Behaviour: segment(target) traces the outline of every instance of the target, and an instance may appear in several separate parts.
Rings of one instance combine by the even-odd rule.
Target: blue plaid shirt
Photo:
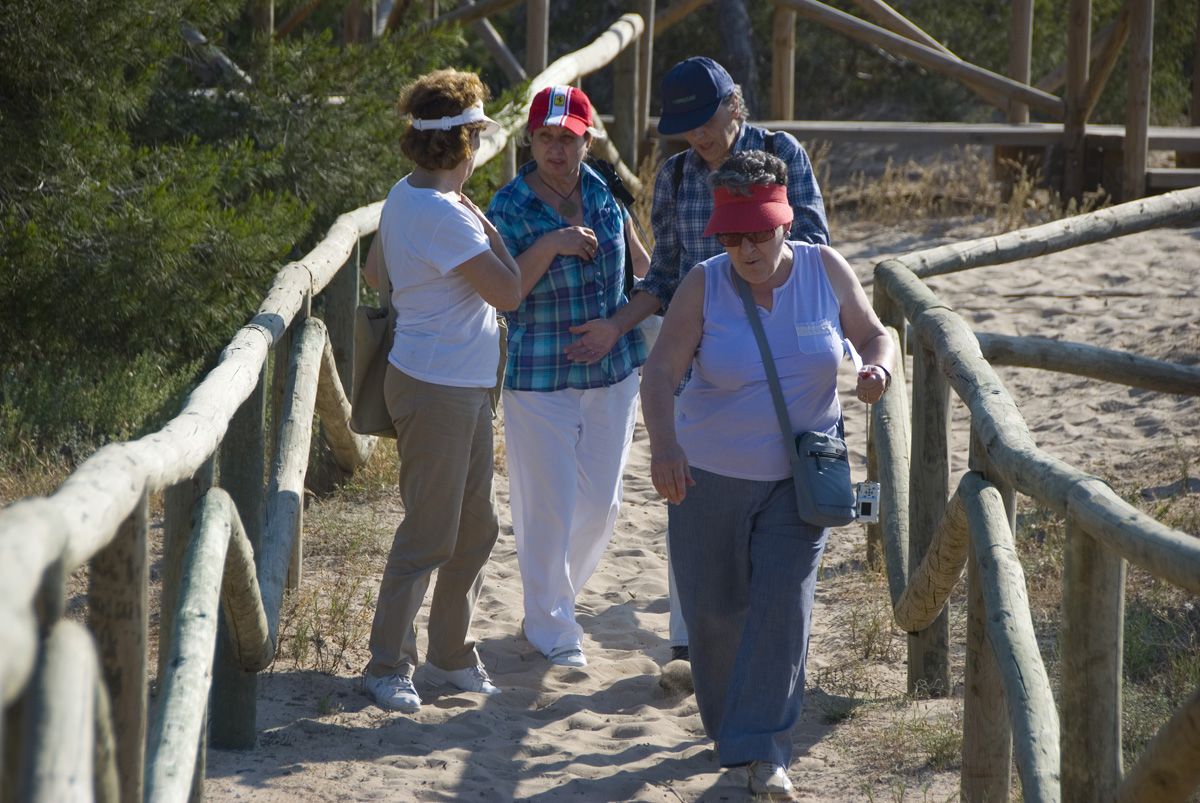
[[[725,251],[715,236],[704,237],[703,232],[713,209],[712,192],[708,179],[711,172],[701,157],[689,149],[664,162],[657,175],[653,195],[652,224],[655,241],[649,273],[636,286],[634,292],[646,291],[658,298],[665,312],[679,283],[691,267]],[[808,155],[796,139],[785,132],[775,134],[775,154],[788,165],[788,198],[795,214],[789,239],[818,244],[829,244],[829,232],[822,199]],[[730,151],[766,150],[767,130],[744,123]],[[674,190],[675,159],[684,159],[684,169],[677,196]]]
[[[578,338],[568,328],[598,318],[607,318],[628,301],[624,293],[624,214],[601,177],[585,163],[580,170],[585,226],[595,231],[599,248],[591,261],[559,254],[515,311],[505,313],[508,326],[508,351],[504,387],[515,390],[548,391],[605,387],[623,380],[645,361],[646,351],[642,336],[637,327],[619,338],[610,353],[592,365],[570,361],[563,350]],[[568,225],[561,216],[534,193],[524,178],[537,167],[532,161],[521,168],[515,178],[495,193],[487,213],[513,255],[521,254],[543,235]]]

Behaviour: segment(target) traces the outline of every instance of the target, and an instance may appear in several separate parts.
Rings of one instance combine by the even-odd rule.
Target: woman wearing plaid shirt
[[[629,452],[637,409],[638,368],[646,358],[642,335],[635,329],[605,343],[583,326],[590,321],[607,318],[627,303],[623,288],[627,240],[637,275],[644,275],[650,259],[600,175],[583,163],[591,141],[592,107],[584,92],[564,85],[543,89],[532,102],[527,128],[533,158],[511,182],[497,192],[487,213],[520,265],[523,302],[508,314],[508,349],[503,401],[514,532],[524,591],[525,635],[554,665],[583,667],[582,630],[575,620],[575,597],[595,568],[611,536],[621,498],[621,474]]]

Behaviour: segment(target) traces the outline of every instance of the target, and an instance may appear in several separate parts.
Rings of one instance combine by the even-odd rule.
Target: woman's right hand
[[[589,228],[581,226],[572,226],[556,230],[552,235],[556,238],[555,243],[556,252],[560,255],[575,256],[582,259],[589,260],[594,258],[598,245],[598,241],[594,231]]]
[[[683,449],[676,443],[672,447],[651,448],[651,478],[656,491],[670,503],[678,504],[686,497],[687,487],[694,485],[686,455]]]

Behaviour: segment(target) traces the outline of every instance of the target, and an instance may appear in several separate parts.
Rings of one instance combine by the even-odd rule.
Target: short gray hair
[[[710,183],[713,188],[724,188],[736,194],[750,196],[752,186],[776,184],[787,186],[787,166],[779,157],[761,150],[749,150],[734,153],[710,176]]]
[[[748,111],[741,85],[735,83],[730,93],[723,98],[722,102],[728,106],[733,116],[738,120],[745,121],[748,117]]]

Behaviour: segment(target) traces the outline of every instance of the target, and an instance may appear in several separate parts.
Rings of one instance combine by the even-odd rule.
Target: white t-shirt
[[[382,209],[379,230],[383,255],[393,289],[392,301],[397,313],[394,345],[389,355],[389,362],[407,374],[422,381],[456,387],[491,387],[495,385],[499,354],[499,330],[494,307],[486,303],[455,267],[491,248],[483,226],[474,213],[459,202],[457,194],[410,186],[407,175],[393,186]]]

